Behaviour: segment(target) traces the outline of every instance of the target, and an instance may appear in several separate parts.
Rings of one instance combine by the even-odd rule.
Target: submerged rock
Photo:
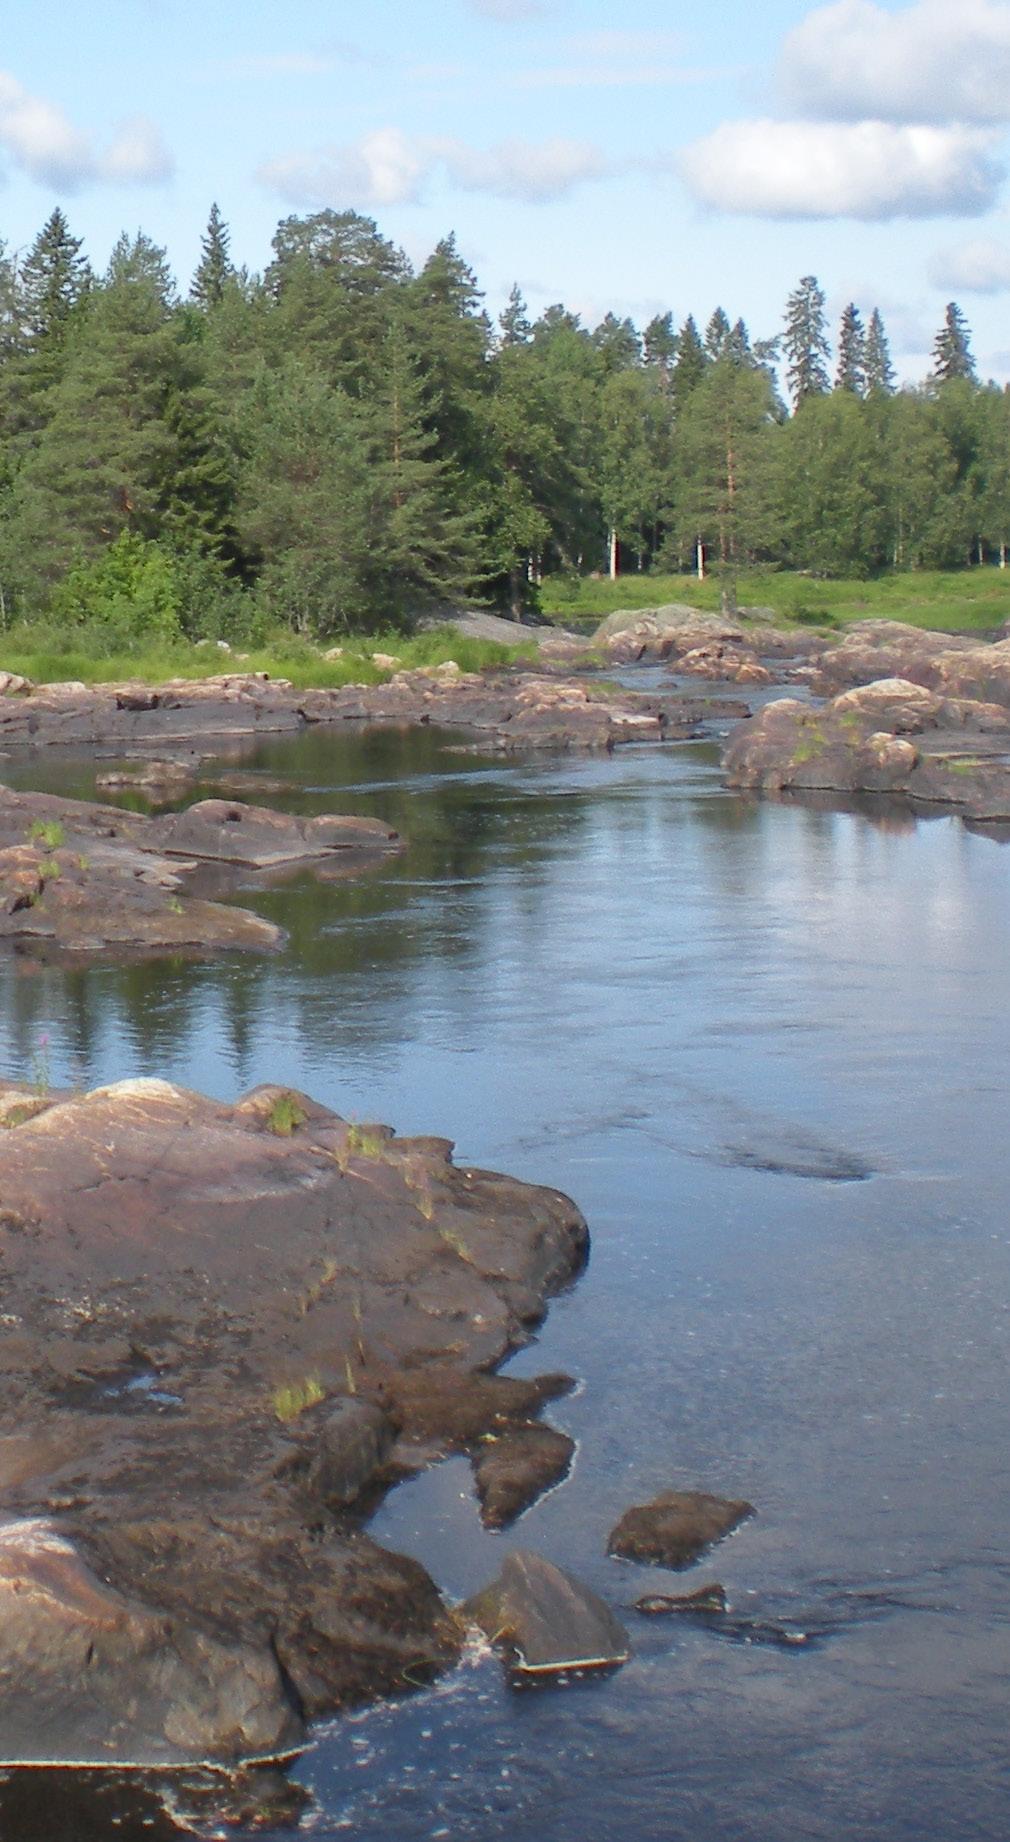
[[[506,1649],[518,1670],[529,1675],[618,1666],[627,1661],[631,1653],[627,1632],[607,1605],[574,1577],[534,1553],[519,1550],[509,1554],[496,1581],[462,1606],[459,1616],[482,1629],[492,1641]]]
[[[728,1610],[728,1598],[724,1587],[719,1582],[697,1588],[691,1593],[680,1595],[645,1595],[636,1600],[634,1609],[646,1616],[692,1615],[722,1615]]]
[[[489,1173],[455,1169],[445,1140],[399,1140],[387,1127],[360,1128],[287,1089],[260,1089],[230,1107],[159,1081],[132,1081],[69,1097],[0,1084],[0,1420],[0,1761],[100,1762],[136,1765],[265,1757],[297,1744],[315,1714],[420,1684],[457,1658],[461,1632],[423,1568],[370,1542],[360,1519],[398,1470],[395,1441],[428,1439],[428,1455],[532,1413],[562,1381],[514,1382],[486,1371],[529,1337],[528,1325],[585,1260],[586,1225],[566,1197]]]
[[[728,1500],[699,1492],[668,1491],[647,1504],[633,1507],[626,1512],[609,1537],[608,1552],[616,1557],[674,1568],[683,1568],[757,1512],[752,1505],[744,1500]]]

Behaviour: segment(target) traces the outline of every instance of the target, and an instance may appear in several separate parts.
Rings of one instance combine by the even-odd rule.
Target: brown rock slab
[[[493,1642],[505,1648],[518,1671],[534,1676],[568,1671],[615,1667],[627,1661],[631,1653],[627,1632],[606,1603],[574,1577],[534,1553],[520,1550],[509,1554],[496,1581],[461,1607],[460,1617],[479,1626]]]
[[[71,1097],[0,1085],[0,1441],[0,1760],[150,1764],[264,1757],[300,1742],[302,1718],[409,1689],[454,1663],[461,1631],[423,1568],[370,1542],[360,1518],[396,1472],[395,1435],[423,1431],[431,1454],[468,1445],[522,1414],[527,1421],[563,1380],[511,1381],[487,1371],[529,1337],[528,1322],[582,1268],[586,1226],[567,1197],[453,1163],[446,1140],[400,1139],[387,1127],[357,1128],[303,1095],[262,1087],[231,1107],[158,1081],[134,1081]]]
[[[679,1595],[666,1595],[662,1594],[644,1595],[635,1601],[634,1609],[646,1616],[711,1615],[724,1614],[728,1609],[728,1598],[724,1587],[719,1582],[699,1587],[690,1593]]]
[[[756,1512],[751,1504],[742,1500],[728,1500],[698,1492],[669,1491],[662,1494],[649,1503],[629,1509],[611,1533],[607,1551],[616,1557],[674,1568],[684,1568],[711,1546],[725,1537]]]
[[[546,1425],[531,1425],[488,1436],[471,1454],[475,1481],[484,1525],[491,1528],[505,1528],[549,1490],[568,1475],[576,1445],[570,1437]]]

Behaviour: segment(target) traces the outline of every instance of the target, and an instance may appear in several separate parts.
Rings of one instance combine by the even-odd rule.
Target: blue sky
[[[166,247],[180,279],[189,279],[212,198],[231,226],[234,256],[256,270],[266,265],[277,218],[326,206],[364,210],[417,262],[452,229],[496,312],[516,279],[535,311],[560,299],[594,323],[609,307],[643,322],[658,310],[705,319],[718,303],[761,336],[778,330],[785,297],[802,274],[818,275],[835,319],[847,300],[882,309],[902,376],[922,376],[946,300],[962,302],[983,374],[1010,378],[1010,4],[995,0],[837,0],[815,7],[797,0],[691,5],[675,0],[435,0],[225,5],[219,0],[98,0],[71,10],[9,0],[0,55],[0,232],[10,248],[25,248],[57,201],[100,268],[120,230],[141,227]]]

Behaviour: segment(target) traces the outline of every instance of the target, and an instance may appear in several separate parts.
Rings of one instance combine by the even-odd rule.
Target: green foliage
[[[126,641],[136,639],[168,641],[180,636],[180,584],[174,559],[157,544],[124,530],[115,542],[92,562],[78,564],[58,585],[52,595],[52,615],[72,626],[101,626]]]
[[[306,1113],[292,1093],[282,1093],[276,1097],[266,1120],[267,1130],[278,1136],[289,1137],[306,1122]]]
[[[47,851],[55,851],[64,845],[65,835],[63,824],[58,821],[47,821],[38,818],[30,825],[28,837]]]

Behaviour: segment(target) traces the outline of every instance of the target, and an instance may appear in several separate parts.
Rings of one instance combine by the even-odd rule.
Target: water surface
[[[747,801],[722,791],[711,743],[513,762],[460,751],[453,738],[419,730],[359,736],[318,732],[262,744],[244,763],[292,778],[297,809],[374,812],[411,840],[403,856],[356,882],[299,876],[242,898],[290,930],[280,958],[60,971],[4,961],[0,1065],[7,1075],[81,1084],[154,1073],[230,1099],[261,1080],[300,1086],[348,1116],[456,1138],[459,1158],[558,1186],[577,1198],[593,1229],[592,1265],[515,1367],[569,1369],[581,1386],[550,1415],[579,1441],[574,1475],[503,1537],[480,1530],[465,1461],[451,1461],[390,1497],[374,1525],[379,1538],[420,1556],[450,1596],[485,1583],[510,1545],[533,1545],[627,1608],[638,1595],[721,1578],[740,1620],[731,1633],[629,1616],[636,1658],[615,1677],[516,1693],[482,1651],[436,1691],[328,1726],[294,1776],[313,1798],[302,1819],[313,1837],[591,1842],[625,1833],[644,1842],[1001,1838],[1006,1834],[1005,1704],[1010,1663],[1007,1430],[1010,1251],[1005,1151],[1010,1019],[1007,850],[957,823]],[[606,1560],[605,1536],[627,1504],[678,1485],[749,1497],[760,1513],[702,1567],[683,1577]],[[18,1778],[0,1789],[4,1831],[38,1842],[169,1832],[168,1820],[141,1786]],[[93,766],[50,756],[4,776],[90,795]],[[264,1780],[261,1834],[280,1834],[287,1792]],[[779,1627],[811,1641],[786,1648],[765,1640]]]

